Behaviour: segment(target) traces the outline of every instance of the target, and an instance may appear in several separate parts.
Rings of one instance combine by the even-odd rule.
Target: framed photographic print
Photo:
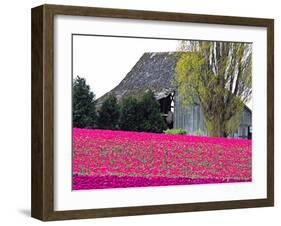
[[[273,206],[274,200],[274,21],[269,19],[203,15],[54,5],[43,5],[32,9],[32,216],[41,220],[57,220],[137,215]]]

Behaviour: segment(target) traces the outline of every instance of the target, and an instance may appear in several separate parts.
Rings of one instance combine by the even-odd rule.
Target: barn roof
[[[124,97],[128,95],[133,95],[137,96],[142,94],[149,89],[153,91],[157,99],[160,99],[170,94],[174,90],[173,79],[174,81],[176,63],[179,57],[178,52],[145,52],[139,60],[121,82],[117,86],[97,100],[97,104],[102,103],[107,96],[111,94],[116,96],[119,101]]]
[[[115,95],[119,102],[123,98],[129,95],[139,96],[148,90],[152,90],[155,95],[156,99],[160,99],[166,97],[175,90],[174,84],[175,72],[176,64],[180,56],[180,52],[145,52],[142,56],[121,82],[114,88],[99,98],[98,98],[96,102],[98,108],[106,98],[110,95]],[[252,112],[249,108],[245,105],[245,110]]]

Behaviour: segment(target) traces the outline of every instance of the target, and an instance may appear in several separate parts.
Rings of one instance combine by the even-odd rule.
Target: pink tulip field
[[[161,134],[141,132],[134,132],[92,129],[83,129],[73,128],[73,158],[72,162],[73,172],[73,182],[72,186],[73,190],[116,188],[153,186],[180,185],[237,182],[250,182],[252,179],[252,141],[245,139],[218,138],[197,136],[179,135]]]

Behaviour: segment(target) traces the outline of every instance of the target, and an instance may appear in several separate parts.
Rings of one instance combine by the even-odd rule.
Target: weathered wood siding
[[[199,105],[192,105],[188,107],[183,107],[179,100],[179,98],[175,98],[174,103],[175,103],[174,114],[174,128],[180,129],[179,128],[186,130],[188,134],[199,135],[207,135],[207,134],[204,123],[204,116],[202,111]],[[251,111],[245,108],[243,112],[241,121],[240,126],[237,132],[232,135],[232,137],[247,138],[248,138],[249,133],[249,129],[252,125],[252,115]]]
[[[249,127],[253,126],[252,125],[252,114],[248,109],[244,109],[242,116],[240,125],[238,130],[234,135],[234,137],[245,138],[247,138],[249,135]]]
[[[196,134],[200,133],[202,135],[206,135],[205,129],[204,122],[203,114],[199,105],[192,105],[188,107],[183,107],[178,99],[179,98],[175,98],[174,122],[174,128],[180,128],[185,130],[190,134]]]

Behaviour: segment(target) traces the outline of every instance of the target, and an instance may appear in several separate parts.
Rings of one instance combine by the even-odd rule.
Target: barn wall
[[[179,98],[175,98],[174,123],[174,128],[179,128],[184,129],[190,134],[195,134],[200,132],[201,135],[206,135],[204,124],[204,120],[202,111],[201,110],[199,105],[192,105],[188,107],[183,107],[178,99]]]
[[[248,110],[244,110],[243,114],[242,115],[241,124],[246,125],[251,125],[252,124],[251,121],[251,114]]]
[[[243,112],[240,125],[238,130],[234,135],[234,137],[245,138],[247,138],[249,135],[249,127],[252,126],[252,116],[251,112],[246,109]]]
[[[174,128],[179,128],[184,129],[189,133],[187,134],[202,135],[207,135],[207,134],[204,123],[204,118],[203,113],[199,105],[192,105],[187,108],[183,107],[180,102],[178,98],[175,98],[174,122]],[[252,114],[249,110],[245,109],[243,112],[241,122],[238,131],[232,136],[235,137],[244,138],[248,138],[249,127],[252,126]],[[200,134],[197,133],[200,131]]]

